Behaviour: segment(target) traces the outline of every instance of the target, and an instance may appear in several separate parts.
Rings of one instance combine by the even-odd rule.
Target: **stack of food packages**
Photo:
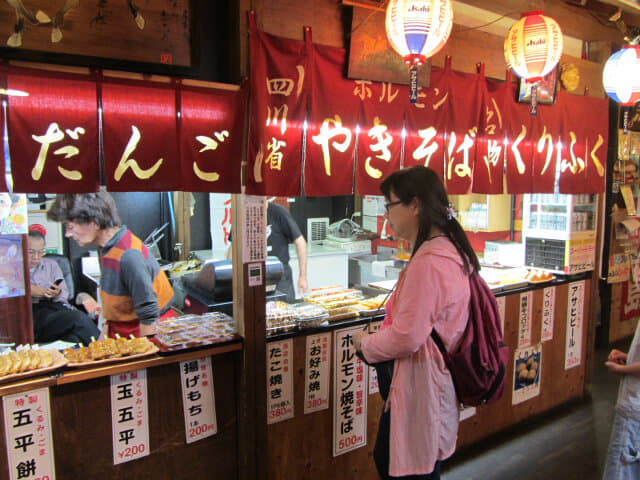
[[[227,314],[220,312],[208,312],[201,315],[195,315],[191,314],[159,321],[157,324],[157,329],[156,340],[168,347],[177,349],[182,348],[188,348],[215,343],[232,338],[236,331],[233,323],[233,319]]]
[[[69,362],[71,364],[89,363],[91,362],[138,355],[146,353],[155,348],[147,337],[135,338],[137,337],[128,338],[117,336],[117,338],[106,338],[103,340],[92,340],[87,347],[82,347],[77,349],[71,348],[64,349],[62,353]]]
[[[366,312],[369,314],[385,314],[385,306],[388,300],[389,296],[388,294],[379,294],[379,295],[362,300],[358,303],[358,307],[361,313]]]
[[[28,345],[21,345],[14,350],[10,349],[5,351],[0,354],[0,377],[14,374],[18,374],[49,367],[53,365],[53,358],[51,352],[46,349],[38,349],[37,347]]]
[[[291,305],[285,302],[279,301],[268,301],[266,304],[266,334],[271,335],[291,331],[296,328],[296,317]]]
[[[305,302],[317,304],[326,309],[328,313],[327,321],[331,322],[356,317],[358,316],[358,303],[363,299],[363,295],[361,291],[354,289],[347,289],[336,286],[310,290],[303,298]]]

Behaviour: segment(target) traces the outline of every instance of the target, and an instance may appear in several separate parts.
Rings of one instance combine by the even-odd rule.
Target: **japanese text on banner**
[[[580,365],[581,361],[582,347],[582,337],[584,321],[585,281],[569,283],[568,290],[567,314],[565,361],[565,370]]]
[[[275,342],[271,342],[267,344],[266,362],[267,370],[267,423],[270,424],[279,422],[294,417],[293,380],[292,376],[293,348],[292,339]]]
[[[181,381],[186,438],[187,444],[217,434],[217,427],[211,361],[210,357],[180,362]]]
[[[307,336],[306,341],[305,397],[304,410],[305,414],[327,409],[329,398],[330,353],[331,337],[330,333],[322,333],[324,334],[311,335]]]

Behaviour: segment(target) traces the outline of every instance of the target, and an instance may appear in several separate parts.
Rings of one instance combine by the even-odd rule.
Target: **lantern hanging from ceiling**
[[[612,54],[606,63],[603,72],[603,83],[605,90],[609,97],[624,107],[628,107],[632,106],[640,100],[640,46],[636,45],[625,45],[622,49]],[[629,108],[624,108],[623,112],[624,116],[624,121],[623,126],[625,135],[628,130],[628,124]]]
[[[553,19],[543,15],[541,11],[533,11],[522,14],[521,18],[511,27],[505,39],[504,46],[505,59],[508,67],[518,76],[528,83],[532,83],[531,94],[531,114],[535,116],[537,109],[537,84],[556,67],[562,54],[563,46],[562,32],[557,22]]]
[[[387,37],[392,47],[403,59],[409,65],[419,65],[425,62],[427,58],[432,56],[442,49],[449,37],[452,26],[453,12],[450,0],[390,0],[386,12],[385,28]]]
[[[505,59],[509,68],[518,76],[531,83],[539,81],[554,69],[562,55],[563,45],[562,32],[557,22],[553,19],[543,15],[541,11],[532,11],[524,14],[510,29],[505,40],[504,47]]]

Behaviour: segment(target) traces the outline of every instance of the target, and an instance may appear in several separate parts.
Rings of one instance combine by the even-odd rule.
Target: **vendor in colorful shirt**
[[[174,292],[165,274],[154,257],[150,253],[144,243],[121,223],[113,198],[105,191],[95,193],[58,195],[48,213],[48,218],[62,222],[65,228],[65,236],[73,239],[81,246],[98,245],[101,269],[100,288],[100,296],[103,316],[106,322],[102,335],[114,338],[116,334],[128,337],[129,335],[140,336],[155,334],[155,322],[160,318],[174,316],[171,306]]]

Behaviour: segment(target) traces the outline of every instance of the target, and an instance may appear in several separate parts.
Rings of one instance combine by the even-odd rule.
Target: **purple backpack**
[[[506,367],[509,357],[509,347],[503,343],[500,325],[500,314],[496,300],[489,287],[475,270],[469,277],[470,289],[470,300],[469,319],[458,346],[455,351],[447,352],[440,337],[434,328],[430,334],[439,349],[452,376],[458,401],[466,406],[477,406],[494,402],[500,398],[504,389]]]

